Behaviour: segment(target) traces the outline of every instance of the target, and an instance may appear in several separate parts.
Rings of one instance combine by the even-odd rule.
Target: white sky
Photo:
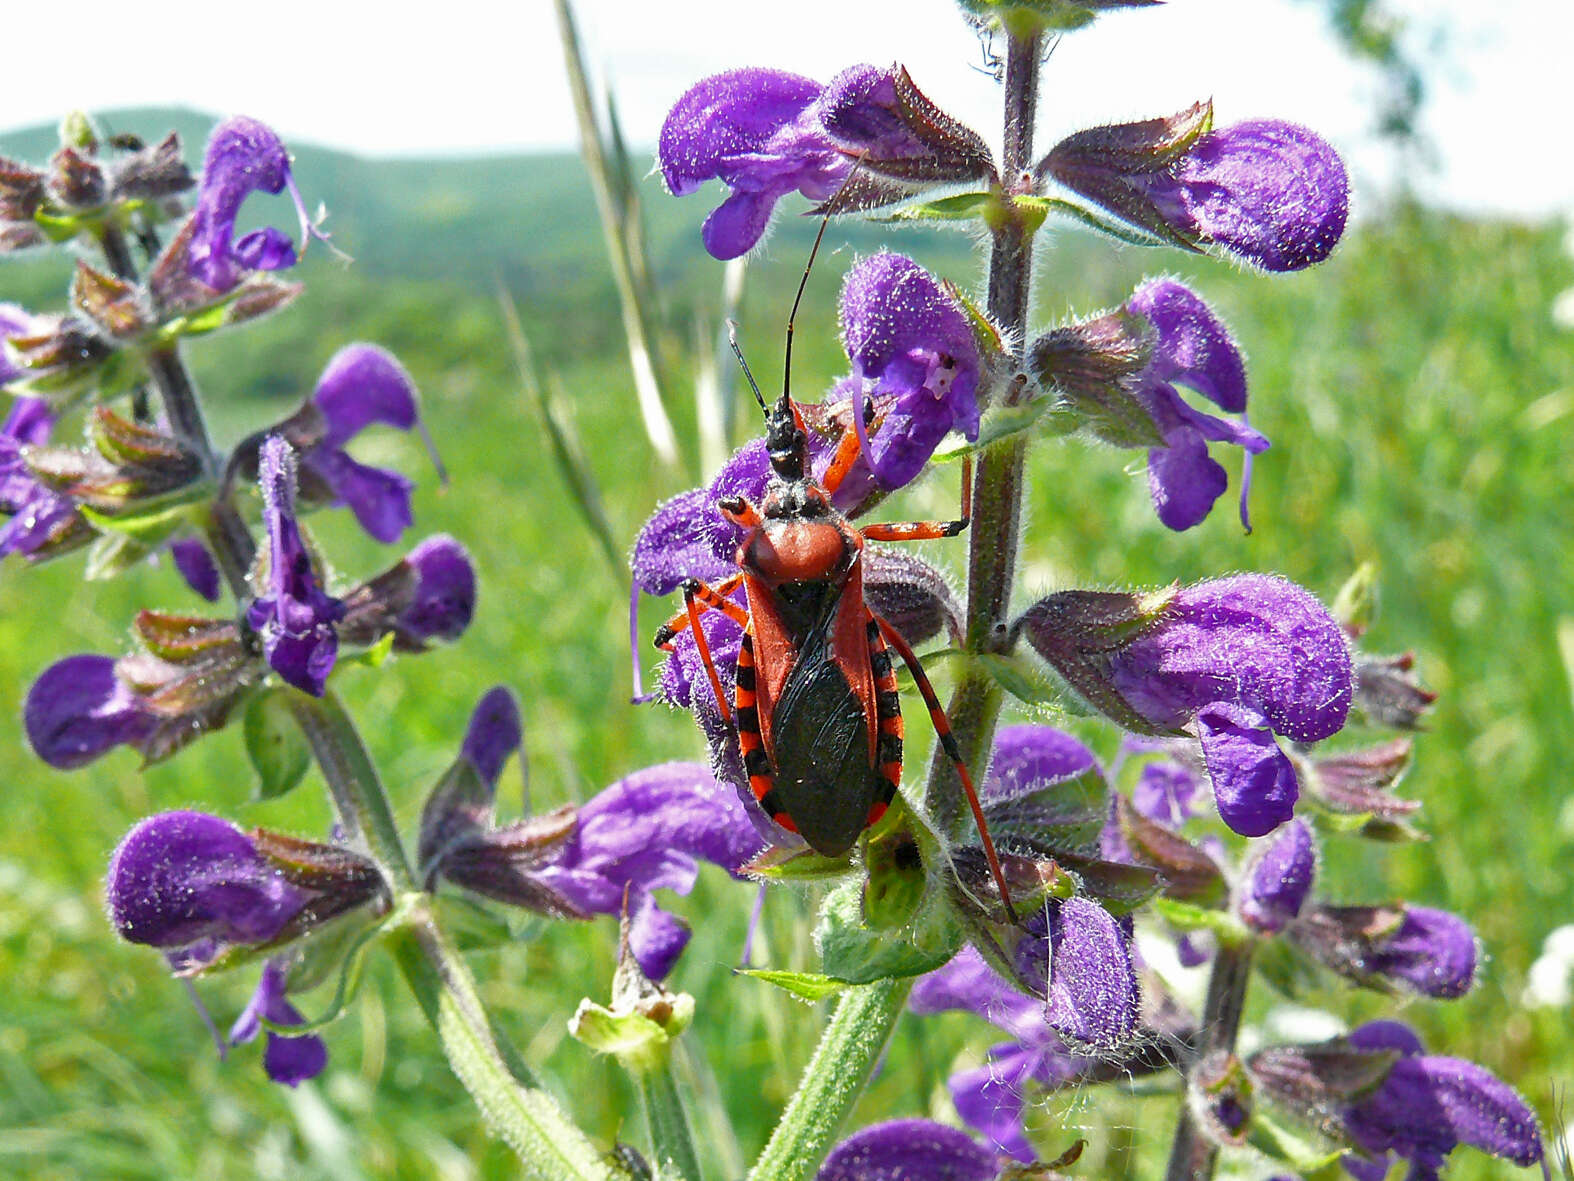
[[[449,0],[421,6],[334,0],[270,2],[263,18],[239,3],[188,5],[181,20],[147,16],[162,6],[128,6],[121,0],[76,0],[65,9],[45,3],[7,4],[5,85],[0,103],[0,131],[56,118],[64,109],[170,104],[261,117],[291,143],[316,143],[373,155],[419,155],[572,148],[576,134],[549,0]],[[1312,125],[1343,151],[1360,181],[1386,176],[1386,156],[1366,137],[1373,81],[1345,58],[1324,31],[1323,4],[1296,0],[1171,0],[1162,8],[1115,13],[1064,39],[1044,73],[1040,143],[1045,149],[1064,133],[1091,124],[1174,112],[1199,97],[1213,96],[1218,123],[1273,115]],[[592,66],[613,80],[630,141],[651,144],[665,111],[690,82],[737,65],[775,65],[824,80],[853,61],[903,61],[929,96],[995,140],[995,84],[975,69],[980,50],[949,0],[578,0],[581,30]],[[1429,124],[1444,167],[1427,192],[1452,207],[1533,215],[1574,210],[1574,171],[1566,128],[1574,6],[1562,0],[1390,0],[1429,29],[1446,24],[1452,39],[1434,67]],[[62,20],[80,32],[61,38]]]

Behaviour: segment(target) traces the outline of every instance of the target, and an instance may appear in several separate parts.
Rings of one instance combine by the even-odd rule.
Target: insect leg
[[[727,702],[727,697],[715,667],[708,640],[699,622],[700,609],[693,586],[685,585],[685,606],[698,651],[710,682],[720,714],[727,725],[733,726],[733,714]],[[727,600],[720,600],[730,606],[735,606]],[[747,626],[747,615],[743,621]]]
[[[953,763],[960,778],[981,839],[986,857],[1007,914],[1014,924],[1018,921],[994,844],[987,827],[972,779],[951,731],[948,718],[916,656],[903,637],[886,620],[870,611],[887,643],[898,652],[907,666],[929,710],[930,716],[943,750]]]
[[[940,538],[956,536],[968,527],[971,517],[972,462],[970,456],[964,458],[962,482],[961,514],[958,519],[950,521],[879,523],[863,526],[860,531],[867,540],[880,541],[907,541]]]
[[[728,577],[712,587],[695,580],[687,580],[684,586],[686,601],[690,594],[690,583],[693,587],[693,597],[699,600],[699,613],[711,608],[721,610],[742,625],[746,625],[748,620],[747,612],[727,598],[742,582],[742,573],[737,573]],[[655,647],[670,651],[673,638],[691,624],[687,601],[684,611],[677,613],[659,628],[654,641]]]
[[[899,694],[891,653],[880,631],[879,624],[870,612],[868,620],[868,640],[871,668],[874,679],[877,725],[876,765],[887,786],[880,800],[873,804],[866,820],[866,825],[873,825],[883,816],[900,785],[903,760],[904,723],[901,715]]]

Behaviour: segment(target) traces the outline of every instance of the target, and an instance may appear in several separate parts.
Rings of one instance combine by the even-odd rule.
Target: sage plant
[[[292,272],[315,237],[283,143],[256,119],[220,123],[194,176],[175,136],[149,147],[69,118],[50,162],[0,164],[0,230],[7,251],[72,243],[79,253],[65,313],[0,307],[0,378],[12,400],[0,441],[0,552],[33,563],[85,552],[92,576],[122,572],[165,550],[214,616],[137,613],[129,655],[68,655],[42,671],[26,698],[25,733],[38,758],[63,772],[131,746],[147,765],[237,729],[268,795],[294,789],[315,759],[337,815],[333,832],[281,835],[192,809],[140,818],[109,858],[107,912],[122,938],[157,949],[177,977],[255,972],[257,990],[224,1041],[237,1047],[265,1034],[262,1068],[289,1087],[322,1072],[366,954],[391,954],[489,1127],[516,1149],[526,1176],[556,1179],[703,1175],[671,1050],[690,1023],[727,1021],[664,984],[690,933],[662,892],[687,893],[704,861],[731,873],[740,910],[758,883],[815,890],[817,962],[756,972],[791,995],[835,1001],[820,1043],[749,1176],[757,1181],[1052,1177],[1074,1171],[1081,1145],[1045,1144],[1024,1118],[1048,1091],[1152,1082],[1172,1089],[1176,1111],[1167,1178],[1211,1178],[1222,1153],[1267,1173],[1437,1176],[1461,1145],[1522,1166],[1546,1162],[1538,1120],[1518,1093],[1475,1064],[1427,1052],[1404,1025],[1371,1021],[1329,1041],[1243,1050],[1237,1040],[1251,981],[1317,971],[1354,987],[1447,1001],[1473,986],[1479,951],[1466,920],[1415,901],[1332,904],[1320,891],[1321,844],[1393,835],[1418,805],[1393,794],[1430,697],[1404,659],[1365,650],[1354,582],[1337,607],[1272,573],[1231,574],[1184,586],[1060,590],[1020,602],[1030,452],[1076,435],[1144,453],[1154,511],[1172,531],[1200,526],[1227,490],[1238,450],[1240,519],[1247,523],[1252,458],[1274,453],[1250,422],[1242,349],[1202,294],[1167,276],[1142,281],[1121,304],[1046,324],[1034,316],[1034,265],[1052,219],[1071,219],[1126,243],[1223,255],[1270,274],[1311,267],[1333,252],[1347,220],[1347,178],[1336,152],[1310,129],[1267,119],[1215,126],[1213,107],[1068,133],[1043,152],[1035,96],[1052,39],[1137,0],[963,0],[968,19],[997,46],[1004,115],[999,150],[930,100],[904,68],[854,64],[826,83],[755,65],[697,81],[670,110],[656,163],[674,195],[724,185],[700,242],[718,261],[750,253],[795,193],[819,216],[970,224],[988,245],[986,272],[972,291],[939,281],[916,259],[880,250],[852,264],[839,297],[847,375],[801,405],[811,475],[844,466],[832,503],[852,520],[935,471],[972,473],[963,592],[924,560],[871,545],[861,558],[866,601],[911,644],[949,647],[950,722],[1003,864],[993,875],[950,759],[937,754],[844,856],[820,856],[759,808],[727,704],[741,676],[743,593],[675,635],[652,695],[696,721],[709,759],[637,768],[586,802],[503,823],[495,806],[501,768],[523,744],[522,708],[505,686],[485,692],[411,833],[405,833],[336,684],[343,670],[461,640],[478,607],[476,571],[460,540],[428,536],[380,571],[342,581],[309,532],[310,513],[347,509],[375,541],[394,545],[414,526],[409,475],[360,463],[345,446],[365,428],[423,429],[416,387],[395,357],[369,342],[345,345],[295,411],[217,452],[183,355],[201,336],[284,311],[302,289]],[[614,1055],[637,1082],[649,1122],[642,1146],[599,1143],[582,1130],[490,1020],[439,900],[454,895],[563,923],[617,917],[618,972],[567,1020],[586,1048]],[[697,487],[658,506],[631,545],[634,602],[735,571],[743,529],[722,504],[761,497],[779,477],[757,438]],[[854,1130],[847,1118],[905,1012],[969,1011],[1005,1033],[981,1066],[950,1078],[955,1125],[913,1117]],[[1050,696],[1122,737],[1111,764],[1033,711]],[[273,227],[236,237],[238,211],[252,192],[290,193],[301,214],[295,237]],[[1211,974],[1202,1010],[1193,1012],[1149,962],[1161,946]],[[86,446],[59,426],[82,418]]]

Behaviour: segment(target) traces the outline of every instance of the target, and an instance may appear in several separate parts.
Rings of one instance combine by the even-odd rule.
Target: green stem
[[[619,1176],[549,1095],[534,1084],[521,1059],[498,1033],[485,1010],[468,967],[436,921],[418,890],[384,787],[354,723],[335,694],[318,699],[292,692],[289,704],[327,780],[338,817],[348,839],[371,854],[396,895],[408,904],[404,916],[387,937],[396,960],[438,1036],[452,1069],[478,1105],[489,1127],[516,1150],[528,1176],[549,1181],[615,1178]]]
[[[966,652],[978,654],[1009,650],[1008,618],[1019,549],[1025,444],[1018,440],[990,448],[980,455],[974,483],[968,571]],[[1019,369],[1025,360],[1032,263],[1031,230],[1014,210],[994,228],[987,288],[989,316],[1004,332]],[[1041,47],[1040,34],[1012,34],[1008,42],[1004,94],[1004,156],[999,176],[1010,194],[1030,168]],[[986,768],[1003,695],[996,681],[971,661],[963,665],[948,713],[963,760],[978,780]],[[964,812],[964,791],[951,763],[936,744],[924,806],[942,833],[955,838]]]
[[[222,467],[213,447],[196,389],[180,355],[177,342],[153,348],[146,359],[152,382],[158,392],[171,428],[180,440],[197,453],[209,477],[217,477]],[[247,578],[255,556],[255,543],[247,526],[228,499],[227,487],[211,505],[210,522],[206,534],[219,568],[237,602],[244,602],[251,596]],[[121,228],[106,224],[98,236],[108,264],[118,277],[133,282],[139,280],[136,265]],[[146,244],[157,247],[156,237]]]
[[[453,1070],[480,1109],[489,1127],[515,1150],[524,1168],[522,1176],[549,1181],[604,1180],[620,1177],[579,1128],[573,1124],[551,1096],[539,1088],[523,1085],[512,1075],[495,1038],[467,966],[429,913],[421,912],[390,936],[391,949],[406,979],[438,1035]]]
[[[848,991],[842,996],[795,1093],[749,1177],[749,1181],[804,1181],[814,1175],[866,1084],[869,1075],[886,1046],[912,986],[911,978],[880,981]]]
[[[397,895],[414,892],[419,888],[408,859],[384,787],[356,727],[337,695],[330,690],[320,700],[295,691],[288,695],[291,710],[310,745],[327,781],[346,840],[368,851]]]
[[[1203,1041],[1197,1053],[1200,1060],[1223,1050],[1234,1052],[1245,1001],[1255,943],[1248,939],[1238,942],[1222,942],[1213,963],[1202,1021]],[[1183,1087],[1181,1104],[1165,1176],[1166,1181],[1208,1181],[1214,1176],[1218,1155],[1218,1145],[1206,1137],[1193,1113],[1187,1092]]]
[[[644,1099],[653,1152],[653,1164],[661,1181],[700,1181],[702,1176],[693,1145],[689,1123],[673,1074],[670,1060],[640,1074],[639,1079]]]

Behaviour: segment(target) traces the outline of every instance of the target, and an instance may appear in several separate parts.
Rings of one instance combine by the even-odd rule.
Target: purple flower
[[[979,1146],[965,1132],[926,1120],[910,1119],[882,1123],[864,1128],[833,1148],[816,1175],[816,1181],[995,1181],[1000,1168],[996,1155]]]
[[[0,514],[11,518],[0,526],[0,558],[15,552],[32,559],[48,556],[51,549],[91,535],[71,498],[54,493],[36,480],[21,456],[22,448],[47,443],[55,419],[44,400],[25,395],[16,397],[0,431]],[[7,312],[13,305],[0,305],[0,338],[13,327],[20,330],[24,322],[7,319]],[[17,374],[0,350],[0,384]]]
[[[494,689],[477,705],[462,749],[460,764],[436,787],[423,812],[420,851],[422,872],[429,882],[440,876],[499,901],[559,917],[621,914],[626,899],[631,921],[630,948],[647,976],[657,980],[667,975],[689,937],[688,927],[656,905],[651,892],[663,887],[687,894],[697,877],[699,858],[735,872],[764,847],[733,790],[695,763],[668,763],[640,770],[609,786],[575,812],[570,808],[498,828],[494,823],[495,782],[505,760],[523,742],[517,707],[506,689]]]
[[[503,765],[511,754],[523,748],[523,729],[518,705],[512,693],[504,687],[498,685],[483,696],[473,711],[461,749],[461,756],[469,761],[486,784],[494,789]]]
[[[269,538],[267,593],[258,596],[247,610],[247,623],[258,633],[268,664],[287,682],[315,696],[321,696],[336,659],[338,640],[334,625],[345,615],[344,603],[324,592],[317,579],[294,516],[295,462],[290,446],[277,436],[270,436],[262,447],[260,480],[264,499],[264,516]]]
[[[1181,761],[1165,760],[1144,765],[1132,793],[1132,803],[1139,814],[1173,828],[1178,828],[1198,813],[1199,782],[1191,767]]]
[[[1195,293],[1173,278],[1152,279],[1138,288],[1125,306],[1129,312],[1147,319],[1155,332],[1151,361],[1137,380],[1136,396],[1147,411],[1166,446],[1148,450],[1150,491],[1161,522],[1177,532],[1200,524],[1229,482],[1224,468],[1207,454],[1210,440],[1241,446],[1246,453],[1240,502],[1241,522],[1250,530],[1247,502],[1252,457],[1268,448],[1268,440],[1245,422],[1247,391],[1244,365],[1239,351],[1224,325]],[[1242,415],[1240,424],[1195,410],[1178,394],[1176,383],[1188,385],[1228,413]]]
[[[973,1012],[1009,1034],[1013,1040],[991,1047],[984,1066],[953,1075],[947,1083],[960,1117],[998,1151],[1029,1163],[1035,1158],[1023,1131],[1022,1118],[1029,1086],[1051,1091],[1080,1081],[1150,1072],[1161,1064],[1147,1061],[1142,1051],[1129,1057],[1110,1053],[1111,1044],[1098,1049],[1086,1043],[1070,1044],[1055,1023],[1056,999],[1047,1010],[1044,1002],[1020,991],[987,965],[974,947],[967,947],[945,966],[919,979],[908,1002],[914,1013],[925,1015],[958,1008]],[[1091,978],[1100,971],[1098,966],[1070,962],[1092,949],[1096,961],[1101,940],[1071,936],[1055,954],[1064,958],[1059,994],[1061,1002],[1074,988],[1071,977]],[[1121,978],[1106,999],[1110,1008],[1126,1012],[1125,976],[1131,962],[1129,949],[1115,958],[1125,960],[1126,967],[1116,967],[1110,979]],[[1131,981],[1130,1005],[1134,1023],[1135,981]],[[1102,910],[1086,900],[1072,899],[1083,908]],[[1070,925],[1076,927],[1079,912],[1074,908]],[[1096,919],[1089,928],[1100,929],[1105,925]]]
[[[419,643],[435,639],[453,642],[467,629],[473,617],[476,597],[476,581],[474,567],[467,550],[454,538],[442,534],[424,539],[404,559],[415,569],[416,585],[411,603],[399,616],[396,625],[401,634]]]
[[[866,464],[880,488],[893,489],[909,484],[919,473],[945,435],[954,430],[976,440],[979,428],[978,388],[984,364],[967,315],[952,296],[918,264],[899,254],[882,252],[856,262],[846,276],[840,302],[843,341],[854,370],[839,386],[832,399],[849,401],[862,446],[860,463]],[[866,433],[862,410],[866,399],[872,399],[881,423],[872,436]]]
[[[197,812],[169,812],[147,818],[134,827],[112,854],[106,882],[106,902],[111,919],[123,939],[173,952],[203,944],[209,960],[228,946],[265,944],[275,940],[312,900],[312,894],[292,884],[259,850],[253,838],[219,817]]]
[[[1516,1092],[1480,1066],[1462,1059],[1424,1055],[1419,1041],[1408,1028],[1396,1022],[1373,1022],[1356,1029],[1348,1039],[1353,1047],[1374,1052],[1396,1051],[1401,1055],[1379,1087],[1342,1111],[1343,1130],[1370,1160],[1346,1156],[1346,1167],[1356,1177],[1382,1177],[1390,1154],[1411,1162],[1412,1181],[1435,1181],[1448,1155],[1461,1143],[1523,1167],[1543,1161],[1544,1152],[1536,1116]]]
[[[732,192],[708,217],[701,232],[706,249],[714,258],[729,259],[747,253],[763,235],[777,200],[795,190],[818,202],[833,195],[851,168],[850,160],[834,145],[821,122],[816,103],[825,89],[814,80],[776,70],[744,68],[706,78],[687,91],[668,114],[659,136],[658,163],[669,190],[680,197],[697,191],[706,180],[720,179]]]
[[[544,880],[587,914],[618,914],[626,892],[632,921],[629,946],[645,973],[655,980],[665,977],[689,938],[687,926],[655,905],[650,891],[665,887],[686,895],[697,877],[697,857],[735,872],[765,847],[731,786],[719,782],[699,763],[667,763],[637,771],[609,786],[579,809],[578,826],[554,863],[540,871]]]
[[[1014,1040],[990,1047],[986,1065],[953,1075],[947,1082],[960,1118],[979,1132],[996,1150],[1026,1163],[1035,1156],[1023,1132],[1022,1119],[1029,1084],[1053,1090],[1080,1076],[1084,1062],[1071,1052],[1046,1022],[1043,1003],[1014,988],[985,963],[974,948],[966,948],[943,967],[918,980],[908,1002],[913,1012],[921,1015],[965,1008],[1012,1035]]]
[[[283,1027],[304,1024],[304,1016],[286,999],[287,975],[281,959],[271,959],[265,964],[254,994],[229,1031],[228,1039],[232,1047],[251,1042],[263,1029],[263,1020]],[[293,1087],[320,1074],[327,1064],[327,1047],[316,1034],[284,1035],[268,1029],[263,1064],[268,1077],[275,1082]]]
[[[1293,819],[1269,840],[1253,861],[1238,890],[1237,905],[1240,916],[1250,927],[1264,934],[1277,933],[1299,914],[1312,886],[1317,864],[1317,849],[1310,827],[1302,819]]]
[[[1067,187],[1155,235],[1191,248],[1213,245],[1269,271],[1295,271],[1326,259],[1343,233],[1348,211],[1348,181],[1341,159],[1331,146],[1305,127],[1274,120],[1248,121],[1218,130],[1203,130],[1211,121],[1211,106],[1200,104],[1171,118],[1096,128],[1072,135],[1055,147],[1038,168]]]
[[[192,590],[210,602],[217,602],[220,597],[220,575],[210,552],[201,540],[194,538],[182,538],[173,542],[170,548],[173,562],[184,580]]]
[[[1201,583],[1172,592],[1126,596],[1074,591],[1049,596],[1028,610],[1018,625],[1033,646],[1085,697],[1131,730],[1175,734],[1189,728],[1199,739],[1221,817],[1235,832],[1260,837],[1290,818],[1299,791],[1294,768],[1275,742],[1276,735],[1304,744],[1327,738],[1344,726],[1354,690],[1351,657],[1343,631],[1311,593],[1279,577],[1247,574]]]
[[[1310,905],[1286,930],[1292,941],[1315,960],[1357,984],[1378,989],[1400,988],[1434,998],[1452,999],[1465,995],[1474,984],[1478,953],[1475,935],[1466,922],[1448,912],[1420,906],[1384,907]]]
[[[414,483],[399,472],[362,464],[350,456],[343,446],[368,425],[383,423],[408,432],[419,425],[416,387],[408,373],[391,353],[377,346],[360,343],[347,346],[335,354],[321,375],[310,402],[321,415],[322,433],[299,454],[303,480],[323,484],[329,504],[348,506],[367,533],[379,541],[391,544],[412,522],[411,497]]]
[[[298,212],[303,241],[313,233],[304,203],[291,175],[289,155],[275,133],[257,120],[242,116],[223,121],[214,130],[208,142],[199,192],[192,219],[193,235],[188,253],[191,274],[216,291],[225,292],[236,286],[246,270],[277,270],[295,265],[297,250],[288,237],[271,226],[234,240],[235,225],[241,206],[254,191],[275,194],[288,190]]]
[[[140,748],[156,729],[158,720],[140,699],[116,674],[116,662],[108,656],[81,654],[63,659],[50,667],[31,685],[24,708],[24,723],[30,745],[39,758],[56,769],[72,769],[92,761],[119,744]]]

